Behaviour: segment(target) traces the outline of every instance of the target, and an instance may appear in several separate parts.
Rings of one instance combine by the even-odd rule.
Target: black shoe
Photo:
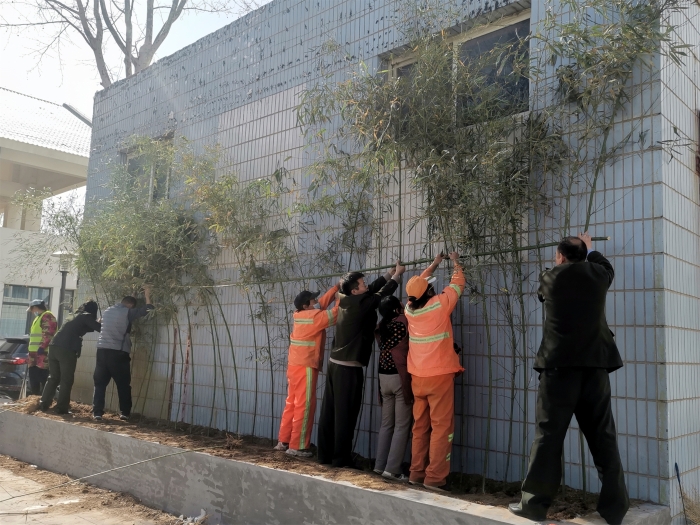
[[[42,402],[40,402],[38,407],[40,411],[44,412],[48,411],[49,407],[46,403]]]
[[[425,484],[423,486],[427,489],[433,491],[444,493],[451,493],[452,489],[451,485],[448,483],[446,483],[440,486],[433,486]]]
[[[61,415],[68,415],[72,416],[74,414],[69,410],[56,410],[56,414]]]
[[[120,420],[125,421],[129,421],[130,417],[130,415],[121,414],[119,417]]]
[[[513,503],[508,505],[508,510],[515,515],[521,517],[540,522],[546,520],[546,512],[540,512],[527,511],[521,508],[521,503]]]
[[[93,415],[93,419],[96,421],[101,421],[103,420],[103,416],[101,415]]]
[[[347,463],[343,463],[331,464],[332,467],[337,468],[351,469],[354,470],[363,471],[364,469],[363,467],[357,464],[353,461],[351,461]]]

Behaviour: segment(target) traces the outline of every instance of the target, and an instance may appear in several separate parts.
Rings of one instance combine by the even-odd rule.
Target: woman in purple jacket
[[[374,471],[388,479],[407,481],[408,477],[403,474],[401,468],[409,438],[412,419],[413,394],[411,388],[411,377],[407,370],[408,342],[407,322],[402,304],[396,296],[382,298],[378,311],[383,316],[376,329],[375,334],[380,348],[379,365],[380,402],[382,406],[382,420],[378,438],[377,456]]]

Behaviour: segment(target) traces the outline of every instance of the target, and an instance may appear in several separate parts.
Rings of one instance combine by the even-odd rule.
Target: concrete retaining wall
[[[348,484],[221,458],[197,452],[167,457],[92,478],[90,482],[100,487],[132,494],[148,505],[174,514],[197,515],[205,508],[212,524],[390,524],[428,523],[486,525],[507,523],[528,524],[532,522],[511,516],[505,509],[483,506],[415,490],[391,491],[373,491]],[[0,452],[48,470],[77,478],[143,460],[174,453],[182,450],[121,435],[48,419],[7,411],[0,414]],[[663,525],[669,522],[669,508],[645,505],[632,511],[625,522],[649,525]],[[598,523],[598,520],[589,521],[575,520],[580,523]]]

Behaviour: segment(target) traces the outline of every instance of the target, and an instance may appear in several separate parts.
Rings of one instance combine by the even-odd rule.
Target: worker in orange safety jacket
[[[290,339],[287,375],[288,381],[288,394],[280,425],[279,442],[274,448],[293,456],[308,457],[312,456],[309,446],[316,405],[316,388],[319,371],[323,362],[327,328],[336,324],[338,313],[337,294],[339,290],[339,284],[329,289],[317,302],[320,292],[303,291],[293,300],[296,310],[293,316],[294,324]],[[327,308],[335,300],[337,304],[331,309]]]
[[[454,432],[454,377],[464,370],[455,349],[451,315],[459,300],[465,285],[465,280],[458,254],[454,252],[448,257],[453,261],[454,269],[450,283],[438,296],[431,285],[433,272],[445,257],[441,254],[436,257],[431,265],[419,276],[411,277],[406,286],[408,304],[405,309],[409,335],[408,371],[411,375],[414,398],[413,414],[414,418],[411,464],[409,482],[414,485],[423,484],[425,488],[442,492],[450,492],[450,487],[446,480],[449,474],[452,443]]]

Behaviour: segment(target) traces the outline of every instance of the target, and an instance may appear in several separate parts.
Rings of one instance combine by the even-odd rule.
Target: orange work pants
[[[450,471],[450,464],[454,427],[454,373],[429,377],[412,376],[412,388],[414,396],[414,402],[413,411],[414,419],[412,447],[412,459],[410,469],[410,480],[432,486],[441,486],[445,484]]]
[[[316,388],[319,371],[315,368],[291,365],[287,369],[288,389],[288,394],[282,417],[278,441],[289,444],[290,449],[309,449],[316,405]]]

